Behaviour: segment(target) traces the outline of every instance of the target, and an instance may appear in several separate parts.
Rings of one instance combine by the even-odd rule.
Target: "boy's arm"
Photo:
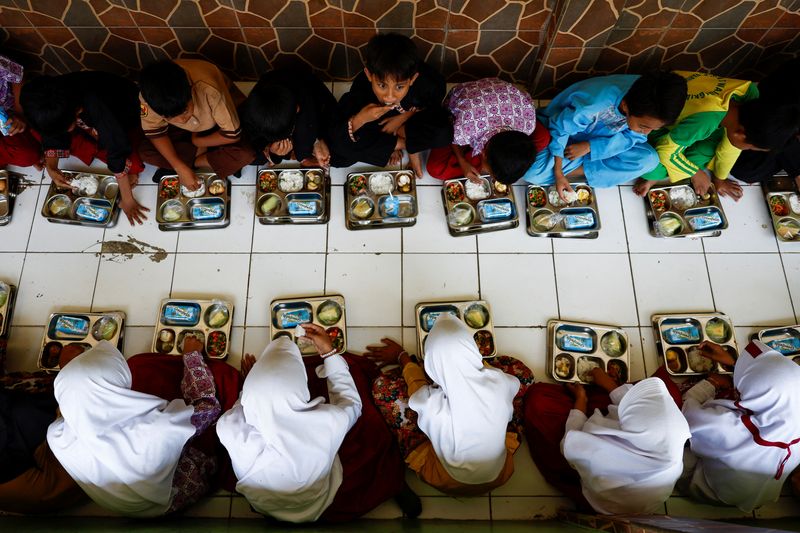
[[[660,161],[667,171],[671,182],[675,182],[690,178],[702,170],[692,162],[684,155],[685,150],[690,146],[709,137],[719,126],[720,122],[724,116],[725,112],[702,112],[687,116],[667,134],[657,140],[655,148]]]
[[[632,148],[637,144],[646,142],[647,138],[642,134],[627,129],[610,136],[597,137],[589,139],[590,149],[589,158],[593,161],[605,159],[615,156]]]
[[[563,109],[555,117],[549,117],[549,121],[548,125],[551,136],[549,147],[551,154],[558,157],[564,158],[564,151],[568,143],[570,136],[581,132],[587,129],[591,123],[591,118],[585,113],[583,109],[572,104]]]

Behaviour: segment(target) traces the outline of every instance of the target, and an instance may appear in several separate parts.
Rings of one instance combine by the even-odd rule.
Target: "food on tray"
[[[116,335],[118,328],[117,322],[112,317],[101,317],[95,324],[93,334],[96,340],[103,340],[110,341]]]
[[[688,364],[692,371],[699,373],[708,373],[713,369],[714,361],[703,356],[698,347],[695,346],[688,349],[687,352]]]
[[[312,216],[317,214],[319,202],[316,200],[295,200],[288,201],[287,208],[290,215],[305,216]]]
[[[277,177],[275,173],[271,171],[267,171],[260,174],[258,180],[258,185],[259,189],[263,192],[271,192],[277,189],[278,182]]]
[[[331,340],[333,349],[338,351],[342,351],[344,347],[344,335],[342,330],[338,327],[329,327],[326,331]]]
[[[302,325],[297,325],[295,329],[294,328],[294,333],[295,337],[299,337],[306,336],[306,332],[305,327],[304,329]]]
[[[464,189],[461,183],[457,181],[453,181],[455,182],[448,183],[445,188],[445,193],[447,201],[453,203],[460,202],[464,200]]]
[[[216,304],[209,308],[207,320],[208,325],[213,328],[220,328],[227,324],[230,315],[227,306],[220,304]]]
[[[0,307],[4,306],[8,299],[8,295],[10,291],[10,286],[3,282],[0,282]]]
[[[300,350],[301,354],[305,355],[309,355],[319,353],[315,345],[312,340],[307,337],[296,337],[295,341],[297,345]]]
[[[162,218],[167,222],[173,222],[178,220],[182,218],[185,210],[183,206],[180,201],[176,200],[171,200],[162,204]]]
[[[70,186],[75,193],[82,196],[92,196],[96,194],[99,187],[99,182],[93,175],[87,174],[79,174],[70,182]]]
[[[564,379],[568,379],[572,377],[574,373],[573,360],[569,355],[561,354],[555,358],[554,364],[555,370],[556,375],[560,378]]]
[[[727,322],[720,318],[712,318],[707,322],[705,329],[706,334],[710,340],[716,343],[722,343],[727,342],[730,338],[731,332]]]
[[[103,206],[93,205],[86,203],[79,203],[76,208],[75,212],[75,216],[82,219],[97,222],[101,222],[107,219],[110,215],[110,209]]]
[[[225,183],[221,180],[215,180],[209,185],[208,190],[210,194],[215,195],[222,195],[225,191]]]
[[[46,368],[53,368],[58,367],[60,355],[62,348],[62,344],[58,342],[52,341],[45,345],[42,357],[42,366]]]
[[[473,337],[475,341],[479,351],[482,356],[486,357],[491,356],[494,350],[494,343],[492,334],[488,331],[482,330],[475,333]]]
[[[499,199],[495,200],[488,200],[480,203],[479,211],[482,221],[488,222],[507,219],[513,217],[513,206],[510,200],[506,199]]]
[[[549,211],[544,210],[533,218],[533,225],[538,229],[544,231],[548,231],[554,228],[558,222],[559,216]]]
[[[551,187],[548,194],[548,200],[550,204],[556,207],[560,207],[566,205],[566,204],[561,198],[558,193],[558,191]]]
[[[199,181],[199,186],[197,189],[193,190],[188,189],[186,186],[181,185],[180,188],[181,193],[184,197],[191,198],[196,198],[204,195],[206,191],[205,181],[201,178]]]
[[[776,231],[779,237],[784,240],[792,240],[796,238],[800,235],[800,224],[792,219],[786,219],[779,221]]]
[[[161,181],[161,187],[158,195],[162,198],[169,199],[176,198],[180,191],[179,180],[176,176],[172,178],[166,178]]]
[[[678,217],[667,213],[656,222],[656,228],[658,233],[667,237],[675,235],[679,233],[683,230],[683,224]]]
[[[494,181],[494,186],[495,192],[501,195],[505,195],[507,193],[508,189],[508,185],[505,184],[498,181]]]
[[[322,174],[319,171],[313,170],[306,172],[307,183],[306,188],[310,191],[317,191],[322,187],[324,182]]]
[[[579,198],[578,193],[574,190],[570,191],[564,191],[563,196],[567,204],[573,204],[577,202]]]
[[[352,196],[357,196],[366,192],[367,191],[368,181],[366,176],[359,174],[351,176],[348,185],[349,191]]]
[[[590,189],[583,187],[579,187],[576,189],[577,197],[577,202],[582,205],[588,205],[592,200],[592,195]]]
[[[3,179],[0,179],[0,194],[6,194],[7,190],[7,180]]]
[[[770,197],[768,201],[770,208],[771,212],[776,216],[786,216],[789,214],[789,210],[788,205],[785,199],[782,195],[775,195]]]
[[[302,189],[304,182],[303,173],[298,170],[285,170],[280,173],[278,179],[278,188],[284,193],[296,192]]]
[[[491,191],[486,180],[482,180],[478,184],[470,180],[466,180],[466,197],[472,200],[481,200],[487,198],[491,195]]]
[[[352,210],[353,215],[358,218],[363,219],[369,218],[373,214],[374,210],[374,205],[371,201],[366,198],[358,198],[353,205]]]
[[[687,216],[687,220],[691,228],[695,231],[700,231],[713,229],[722,225],[723,221],[720,213],[715,210],[711,210],[710,212],[699,215],[691,216]]]
[[[611,331],[606,333],[605,333],[601,339],[601,348],[606,354],[612,357],[618,357],[622,355],[626,348],[626,343],[624,337],[619,333],[615,331]]]
[[[280,198],[276,195],[270,193],[261,203],[261,210],[262,214],[267,216],[271,215],[280,207],[281,203]]]
[[[663,336],[666,341],[671,344],[691,344],[700,342],[701,338],[700,330],[696,326],[689,324],[684,325],[674,326],[663,330]]]
[[[66,215],[71,205],[69,198],[63,195],[57,195],[52,198],[49,203],[49,210],[52,216],[61,216]]]
[[[661,190],[657,190],[649,192],[649,197],[652,208],[657,212],[667,210],[667,195],[665,191]]]
[[[469,225],[474,220],[474,212],[468,204],[460,203],[462,204],[457,204],[453,207],[448,216],[451,225],[458,226],[462,226]]]
[[[397,217],[399,210],[399,205],[400,203],[397,197],[392,196],[384,198],[381,202],[381,206],[382,216],[387,217]]]
[[[800,337],[796,336],[789,336],[789,337],[770,340],[766,341],[765,344],[784,355],[791,355],[800,351]]]
[[[568,230],[576,230],[593,228],[596,224],[594,214],[591,212],[587,212],[583,213],[576,213],[564,214],[564,220],[563,218],[564,227]]]
[[[593,383],[594,379],[591,374],[591,371],[596,368],[602,368],[602,364],[597,358],[583,357],[579,357],[577,364],[577,374],[580,381]]]
[[[202,331],[198,330],[183,330],[178,334],[177,345],[179,351],[184,352],[184,343],[187,338],[193,338],[198,340],[201,344],[205,345],[205,335]]]
[[[280,322],[280,327],[284,329],[291,329],[301,324],[311,322],[311,313],[309,309],[305,308],[300,308],[298,309],[291,309],[285,310],[281,313],[279,318]]]
[[[341,319],[342,313],[342,307],[337,303],[331,300],[321,303],[317,310],[317,318],[322,324],[327,326],[335,324]]]
[[[546,204],[547,198],[544,189],[536,187],[529,190],[528,196],[528,200],[530,204],[534,207],[542,207]]]
[[[608,362],[607,367],[607,373],[617,384],[621,385],[627,382],[627,371],[626,366],[622,361],[613,360]]]
[[[401,192],[406,193],[410,192],[412,179],[410,175],[406,173],[400,173],[396,175],[397,187]]]
[[[207,355],[213,357],[218,357],[224,354],[227,348],[227,337],[225,333],[220,331],[213,331],[208,336],[208,340],[206,348]]]
[[[489,317],[487,309],[481,305],[472,305],[464,312],[464,319],[467,325],[474,329],[479,329],[484,327],[488,323]]]
[[[592,335],[586,332],[575,332],[569,333],[561,329],[556,332],[556,343],[563,350],[586,353],[590,353],[594,351],[594,343]]]
[[[675,209],[683,210],[688,209],[696,205],[698,198],[695,192],[691,187],[683,185],[684,186],[677,186],[672,188],[669,193],[670,202]]]
[[[82,338],[87,336],[89,332],[89,322],[86,318],[80,317],[61,315],[57,317],[54,328],[54,337],[59,338]]]
[[[665,355],[666,362],[668,367],[670,371],[675,372],[679,372],[682,370],[683,364],[681,360],[681,354],[675,349],[671,348],[666,350]]]
[[[168,329],[163,329],[159,334],[159,340],[163,343],[171,343],[174,339],[174,333],[173,331]]]
[[[789,195],[789,202],[791,210],[794,214],[800,215],[800,197],[797,193],[793,193]]]
[[[194,220],[213,220],[222,218],[224,213],[224,205],[221,203],[208,203],[204,204],[193,205],[191,208],[191,218]]]
[[[393,189],[393,177],[388,173],[384,172],[380,172],[371,175],[369,178],[369,188],[372,193],[376,195],[380,195],[389,194]]]
[[[164,306],[163,317],[163,323],[171,325],[186,325],[191,326],[197,324],[200,319],[200,306],[194,303],[169,303]]]

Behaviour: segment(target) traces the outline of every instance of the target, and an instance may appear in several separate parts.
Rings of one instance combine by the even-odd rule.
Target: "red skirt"
[[[373,380],[379,375],[379,370],[371,360],[345,352],[344,357],[348,364],[362,402],[361,416],[347,434],[339,450],[338,455],[343,467],[343,481],[333,501],[320,518],[329,522],[342,522],[356,519],[401,492],[405,484],[405,464],[395,441],[381,414],[373,402],[371,391]],[[311,397],[323,396],[328,399],[327,380],[317,377],[315,370],[323,361],[317,356],[304,358]]]
[[[140,354],[132,357],[127,361],[132,373],[132,390],[154,395],[169,401],[182,398],[181,386],[184,364],[181,356],[157,354]],[[229,455],[216,434],[216,426],[212,425],[209,429],[193,439],[191,445],[210,456],[217,457],[219,467],[212,488],[214,490],[221,488],[234,492],[237,481],[231,465]],[[224,412],[230,409],[238,398],[243,382],[239,371],[222,360],[206,360],[214,377],[217,397]]]

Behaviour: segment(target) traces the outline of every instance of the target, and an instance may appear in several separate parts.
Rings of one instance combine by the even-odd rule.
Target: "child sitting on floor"
[[[454,135],[452,146],[431,149],[427,165],[428,173],[435,178],[444,180],[464,176],[476,181],[481,174],[489,174],[502,183],[510,184],[519,179],[533,162],[538,151],[543,149],[550,140],[546,127],[536,127],[536,115],[533,101],[528,94],[509,83],[496,78],[488,78],[456,85],[449,93],[445,103],[453,118]]]
[[[114,173],[118,182],[121,201],[120,205],[131,225],[143,223],[149,209],[138,203],[131,190],[138,181],[138,174],[145,169],[137,150],[142,135],[137,110],[137,89],[135,83],[110,73],[95,71],[84,71],[55,76],[43,76],[33,79],[22,87],[20,98],[22,107],[34,131],[33,135],[41,140],[47,173],[55,183],[68,188],[68,182],[59,169],[59,159],[75,156],[88,166],[96,158],[106,163],[110,172]]]
[[[636,182],[634,192],[643,197],[655,183],[667,179],[672,182],[690,179],[697,194],[706,194],[712,182],[720,195],[739,199],[743,192],[739,185],[727,179],[733,166],[742,150],[755,150],[764,151],[783,147],[798,126],[797,110],[788,109],[759,99],[759,92],[753,82],[727,78],[696,72],[677,71],[687,80],[688,92],[685,104],[675,124],[652,133],[648,140],[656,149],[660,163]]]
[[[538,154],[535,161],[523,176],[527,182],[542,185],[555,184],[560,196],[572,191],[568,178],[583,176],[592,187],[611,187],[638,177],[654,168],[659,163],[655,150],[647,144],[647,134],[675,121],[686,99],[686,81],[677,74],[657,71],[642,75],[612,75],[592,78],[575,83],[557,95],[540,113],[540,120],[549,127],[551,141],[547,148]]]
[[[38,164],[41,158],[39,144],[32,136],[23,117],[23,112],[19,99],[23,78],[24,67],[6,56],[0,55],[0,112],[5,115],[5,120],[0,120],[0,127],[3,131],[0,137],[0,169],[4,169],[8,164],[24,167],[32,166]]]
[[[416,47],[408,37],[391,33],[375,35],[369,42],[365,51],[365,69],[355,79],[349,92],[342,96],[331,136],[333,166],[348,166],[360,161],[378,166],[397,165],[402,161],[402,150],[408,151],[410,167],[419,178],[423,171],[419,152],[449,144],[452,138],[452,128],[446,111],[440,106],[446,90],[443,76],[426,63],[419,60]]]
[[[302,166],[320,166],[326,169],[330,164],[330,153],[327,140],[329,127],[337,102],[326,85],[310,72],[291,69],[278,69],[262,75],[241,108],[243,135],[254,151],[263,155],[268,163],[276,164],[285,159],[293,159],[301,162]]]

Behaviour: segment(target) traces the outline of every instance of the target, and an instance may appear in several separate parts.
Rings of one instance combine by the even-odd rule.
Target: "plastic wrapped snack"
[[[510,218],[513,213],[512,204],[508,201],[492,201],[490,202],[486,202],[481,205],[479,209],[482,219],[486,221],[499,220]]]
[[[587,353],[594,351],[594,346],[592,336],[586,333],[569,333],[559,332],[556,339],[559,346],[564,350]]]
[[[579,214],[568,214],[564,216],[564,227],[569,230],[585,229],[595,227],[595,216],[591,213],[581,213]]]
[[[192,206],[191,211],[192,219],[197,220],[212,220],[222,218],[224,211],[224,206],[221,204],[203,204]]]
[[[286,329],[294,328],[301,324],[311,322],[311,314],[309,310],[304,308],[299,309],[287,310],[281,314],[280,321],[281,328]]]
[[[80,203],[75,210],[75,215],[79,218],[96,222],[101,222],[107,219],[110,213],[108,209],[104,207],[91,205],[84,203]]]
[[[74,337],[85,337],[89,332],[89,322],[86,318],[62,315],[57,318],[55,326],[56,338]]]
[[[315,215],[317,211],[318,202],[311,200],[293,200],[288,202],[288,210],[290,215]]]
[[[800,338],[796,337],[790,337],[786,338],[769,340],[765,344],[784,355],[792,354],[800,352]]]
[[[663,331],[664,338],[671,344],[688,344],[700,342],[700,331],[696,326],[690,325],[685,325],[683,326],[677,326],[669,328]]]
[[[713,229],[719,227],[723,222],[720,213],[713,211],[705,214],[689,217],[687,217],[689,224],[694,231],[700,231]]]
[[[193,325],[199,323],[200,311],[200,306],[195,304],[167,304],[164,308],[163,315],[164,323],[175,325]]]

